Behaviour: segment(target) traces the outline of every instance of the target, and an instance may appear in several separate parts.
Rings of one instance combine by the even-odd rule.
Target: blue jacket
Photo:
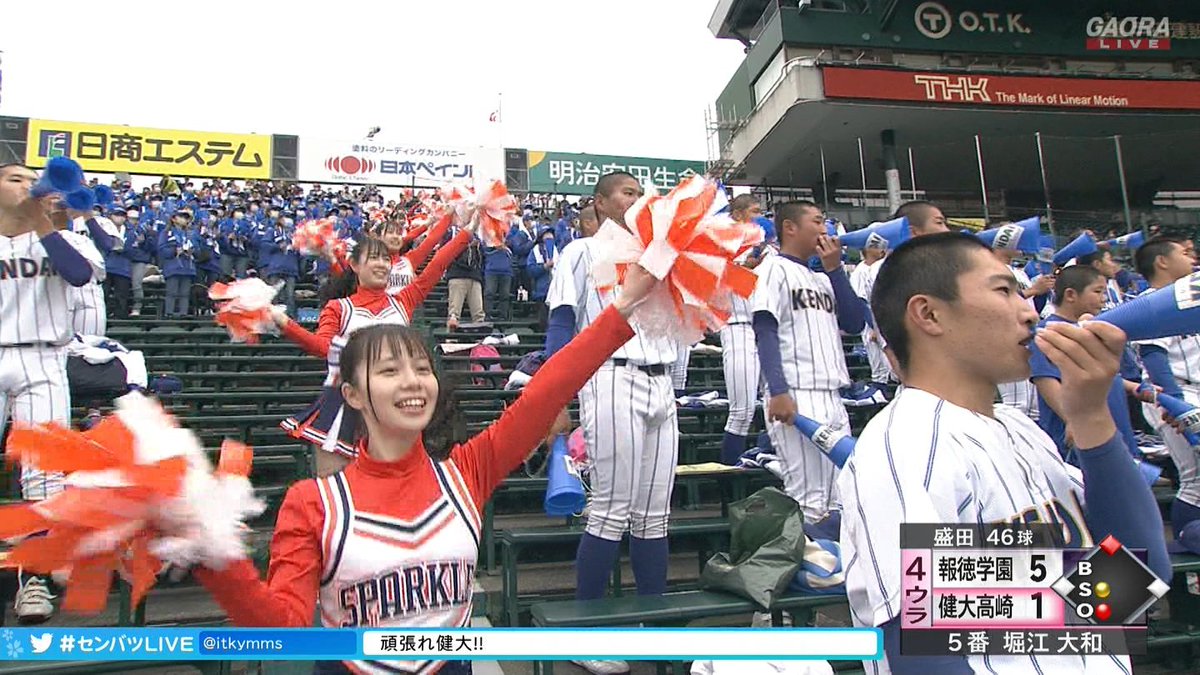
[[[104,255],[106,274],[127,278],[131,277],[131,262],[124,253],[124,238],[111,235],[103,229],[95,218],[87,218],[85,222],[90,236],[98,250]]]
[[[249,255],[249,242],[255,225],[246,217],[239,221],[232,218],[225,218],[218,225],[220,247],[222,255],[230,255],[236,257],[245,257]]]
[[[158,238],[158,254],[161,264],[164,278],[180,276],[194,277],[196,270],[193,257],[192,242],[192,234],[189,230],[172,225],[163,229]]]
[[[265,272],[267,276],[299,277],[300,273],[300,267],[301,257],[300,253],[290,248],[295,227],[272,226],[264,233],[262,244],[265,260]]]
[[[532,251],[534,242],[526,232],[518,225],[513,225],[506,239],[506,243],[512,251],[514,259],[520,264],[524,264],[530,252]]]
[[[158,234],[155,230],[153,223],[139,220],[135,222],[131,220],[126,222],[125,243],[125,254],[132,262],[145,263],[150,263],[154,261],[157,255],[157,248]]]
[[[513,252],[509,249],[502,247],[484,247],[484,272],[485,276],[513,276],[512,264],[513,260]]]
[[[560,218],[554,226],[556,238],[556,245],[559,251],[560,251],[574,239],[574,232],[570,222],[564,218]]]
[[[196,264],[197,268],[205,271],[221,273],[221,252],[219,248],[218,237],[215,224],[206,224],[197,229],[191,231],[193,248],[196,253],[195,258],[199,260],[208,259]]]
[[[544,261],[550,258],[552,254],[548,249],[553,249],[557,243],[547,246],[546,242],[539,242],[542,254],[542,262],[537,261],[536,252],[532,247],[527,257],[526,269],[533,282],[533,287],[530,298],[541,302],[546,299],[551,280],[552,271],[545,268]]]

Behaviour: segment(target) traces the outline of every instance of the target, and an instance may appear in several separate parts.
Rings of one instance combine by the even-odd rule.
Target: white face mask
[[[244,219],[244,213],[234,213],[234,218],[235,220],[239,220]]]

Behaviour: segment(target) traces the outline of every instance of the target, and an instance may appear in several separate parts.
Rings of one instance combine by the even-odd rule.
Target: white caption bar
[[[653,628],[611,629],[588,628],[572,629],[537,628],[533,629],[432,630],[371,630],[363,634],[363,652],[365,656],[401,659],[428,658],[531,660],[618,658],[638,660],[745,659],[788,659],[822,657],[826,658],[875,659],[882,653],[882,634],[876,629],[657,629]]]

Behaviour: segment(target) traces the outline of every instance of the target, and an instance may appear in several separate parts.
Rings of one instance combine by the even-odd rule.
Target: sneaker
[[[627,662],[618,660],[572,660],[572,663],[595,675],[616,675],[630,672],[630,668]]]
[[[34,625],[41,624],[50,619],[54,612],[53,600],[55,596],[50,593],[48,584],[45,578],[40,576],[30,576],[21,583],[14,601],[14,610],[21,625]]]
[[[141,315],[141,311],[137,309],[133,309],[132,311],[131,309],[129,316],[132,317],[140,317]]]

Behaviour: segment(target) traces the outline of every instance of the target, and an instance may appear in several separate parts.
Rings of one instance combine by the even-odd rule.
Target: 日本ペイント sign
[[[499,179],[503,177],[503,155],[500,148],[435,146],[421,143],[363,140],[348,141],[301,137],[299,141],[298,176],[300,180],[319,182],[355,183],[391,186],[435,187],[452,184],[474,184],[477,179]]]

